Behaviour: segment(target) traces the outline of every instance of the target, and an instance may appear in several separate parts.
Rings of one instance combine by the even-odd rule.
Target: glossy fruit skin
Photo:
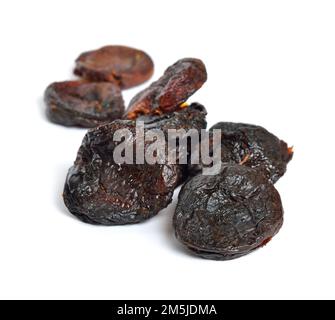
[[[210,128],[209,132],[213,134],[213,130],[221,130],[221,161],[224,163],[235,163],[244,165],[252,168],[256,168],[267,177],[272,183],[276,183],[285,173],[287,169],[287,165],[293,157],[293,149],[288,147],[287,143],[281,140],[273,134],[268,131],[263,127],[249,124],[226,122],[219,122]],[[200,166],[191,166],[190,174],[198,173],[202,168],[201,164]],[[213,145],[211,140],[210,153],[213,154]]]
[[[66,126],[74,126],[79,127],[92,128],[104,123],[109,122],[122,117],[124,110],[124,102],[119,87],[112,83],[103,82],[93,83],[78,81],[67,81],[63,82],[57,82],[52,84],[46,89],[44,97],[47,108],[47,117],[52,122]]]
[[[140,50],[124,46],[106,46],[97,50],[86,52],[82,54],[77,58],[74,73],[90,81],[103,81],[114,82],[122,89],[127,89],[141,84],[150,79],[154,70],[154,63],[148,54]]]
[[[178,61],[167,69],[162,77],[134,97],[129,104],[125,117],[128,119],[135,119],[141,115],[149,115],[166,113],[178,110],[185,101],[199,89],[200,89],[207,80],[207,73],[205,65],[201,60],[192,58],[186,58]]]
[[[232,164],[223,167],[220,174],[212,176],[199,175],[193,178],[184,185],[179,195],[178,203],[173,221],[176,236],[178,240],[194,254],[203,258],[217,260],[229,260],[243,256],[266,244],[277,234],[283,223],[283,210],[279,194],[273,185],[258,170],[239,165]]]
[[[184,168],[177,164],[119,164],[114,161],[113,152],[119,143],[112,140],[117,129],[128,129],[133,133],[135,138],[131,139],[129,143],[135,143],[136,122],[128,120],[117,120],[89,131],[86,135],[80,148],[74,166],[69,170],[64,189],[64,201],[70,212],[83,221],[91,224],[112,225],[119,225],[139,223],[154,216],[171,202],[174,190],[184,179]],[[180,111],[159,117],[145,117],[141,119],[145,124],[145,130],[160,129],[165,133],[170,129],[193,127],[200,129],[206,129],[206,110],[201,106],[197,104]]]

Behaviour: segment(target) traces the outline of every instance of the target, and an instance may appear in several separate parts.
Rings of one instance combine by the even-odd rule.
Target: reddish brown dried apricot
[[[192,58],[186,58],[178,61],[167,69],[162,77],[157,81],[151,84],[149,87],[138,94],[132,99],[127,110],[126,117],[128,119],[135,119],[140,115],[159,114],[173,112],[183,107],[184,102],[199,89],[200,89],[207,79],[207,73],[205,65],[201,60]]]
[[[154,65],[152,59],[144,52],[133,48],[122,46],[107,46],[100,49],[81,54],[76,61],[76,67],[74,71],[75,74],[91,81],[102,81],[115,82],[123,89],[129,88],[140,84],[150,79],[153,73]]]

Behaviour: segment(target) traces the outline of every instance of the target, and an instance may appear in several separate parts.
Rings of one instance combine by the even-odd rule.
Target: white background
[[[334,232],[335,228],[334,162],[335,54],[335,1],[214,1],[177,0],[163,1],[97,1],[0,1],[0,107],[1,125],[0,290],[0,298],[80,298],[107,299],[188,298],[210,299],[335,298]],[[285,223],[279,235],[266,247],[246,257],[230,262],[204,261],[186,254],[174,239],[171,223],[174,204],[148,222],[136,226],[116,227],[97,227],[84,224],[69,215],[62,201],[61,195],[66,172],[74,160],[85,130],[66,128],[49,123],[44,116],[43,91],[50,82],[71,79],[75,58],[83,51],[94,49],[107,44],[123,44],[145,49],[153,58],[156,65],[154,79],[158,78],[165,68],[180,58],[192,56],[203,59],[208,68],[209,78],[207,84],[190,100],[202,102],[207,107],[209,127],[218,121],[248,122],[262,125],[295,147],[295,155],[284,178],[277,184],[285,210]],[[143,86],[123,92],[127,101]]]

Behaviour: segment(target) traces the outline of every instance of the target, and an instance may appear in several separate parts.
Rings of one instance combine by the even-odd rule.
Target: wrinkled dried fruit
[[[45,95],[45,101],[47,105],[47,115],[50,120],[55,123],[67,126],[75,126],[91,128],[106,122],[112,121],[121,117],[124,112],[124,103],[121,92],[118,86],[112,83],[105,82],[91,83],[76,81],[69,81],[51,84],[46,90]]]
[[[293,150],[283,141],[279,139],[274,135],[262,127],[248,124],[224,122],[220,122],[213,126],[209,131],[211,132],[215,129],[221,129],[221,159],[223,163],[235,163],[244,165],[252,168],[256,168],[261,172],[267,176],[272,183],[276,182],[285,174],[288,162],[293,158]],[[211,156],[213,153],[213,146],[210,149]],[[193,169],[197,167],[194,165]]]
[[[154,65],[152,59],[144,52],[133,48],[122,46],[107,46],[97,50],[84,53],[80,55],[76,62],[75,74],[91,81],[104,81],[115,82],[123,89],[129,88],[141,84],[150,79],[153,73]]]
[[[203,258],[218,260],[228,260],[243,256],[268,243],[281,227],[283,222],[283,211],[280,196],[273,185],[256,169],[234,164],[225,166],[220,174],[211,176],[198,175],[185,184],[181,191],[173,222],[177,239],[195,254]]]
[[[183,178],[184,169],[181,165],[173,164],[155,164],[151,165],[147,163],[141,164],[118,164],[113,157],[113,152],[120,142],[115,142],[113,138],[115,132],[119,129],[128,129],[135,137],[128,140],[130,144],[136,144],[136,122],[128,120],[117,120],[111,123],[104,125],[90,131],[86,134],[74,165],[70,170],[66,180],[64,192],[64,201],[70,212],[85,222],[94,224],[113,225],[131,224],[141,222],[155,215],[161,210],[168,206],[172,199],[173,191]],[[195,104],[178,112],[158,117],[146,117],[140,118],[145,124],[145,130],[161,129],[166,136],[167,129],[189,128],[202,129],[206,127],[206,111],[202,106]],[[145,149],[149,147],[151,143],[145,143]]]
[[[183,107],[182,104],[206,82],[207,78],[206,68],[203,62],[200,59],[187,58],[180,60],[166,70],[163,76],[157,81],[153,83],[149,87],[138,94],[131,100],[126,114],[126,118],[131,119],[135,119],[140,115],[159,114],[171,112],[175,111]]]

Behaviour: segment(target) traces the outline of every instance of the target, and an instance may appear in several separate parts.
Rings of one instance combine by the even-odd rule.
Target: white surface
[[[335,3],[331,1],[170,1],[0,1],[0,29],[1,43],[0,58],[1,149],[0,298],[197,298],[206,299],[265,298],[335,298],[334,228],[335,224],[334,195],[334,163],[335,53]],[[65,128],[48,123],[43,116],[44,107],[41,99],[45,87],[52,81],[70,79],[74,59],[83,51],[97,48],[107,44],[125,44],[146,50],[156,62],[155,80],[165,68],[180,58],[190,56],[202,58],[208,67],[209,81],[191,100],[205,104],[209,112],[208,121],[210,126],[219,120],[256,123],[264,126],[295,147],[295,156],[285,177],[277,184],[285,209],[285,224],[280,233],[268,246],[244,258],[229,262],[215,262],[194,258],[184,253],[174,239],[171,227],[173,205],[156,217],[144,224],[127,227],[95,227],[81,223],[68,214],[61,200],[62,187],[68,167],[72,164],[85,131]],[[144,86],[124,92],[126,102]]]

